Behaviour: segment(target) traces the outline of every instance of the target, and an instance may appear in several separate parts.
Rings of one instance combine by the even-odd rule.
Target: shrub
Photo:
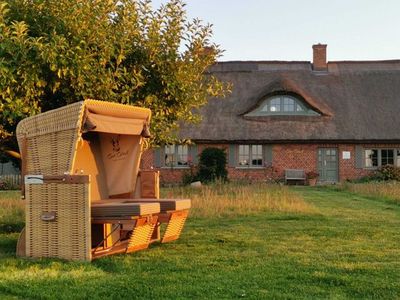
[[[18,184],[16,184],[12,181],[6,178],[0,178],[0,190],[18,190],[20,188]]]
[[[368,176],[364,176],[359,178],[353,179],[347,179],[346,182],[349,183],[367,183],[376,181],[376,179],[374,179],[374,175],[370,175]]]
[[[392,165],[385,165],[381,167],[371,176],[371,179],[386,181],[390,180],[399,181],[400,181],[400,168]]]
[[[198,171],[197,176],[198,180],[206,183],[208,182],[212,182],[218,179],[218,180],[227,181],[227,170],[226,168],[227,160],[225,151],[221,149],[211,147],[204,149],[200,155],[199,160]]]

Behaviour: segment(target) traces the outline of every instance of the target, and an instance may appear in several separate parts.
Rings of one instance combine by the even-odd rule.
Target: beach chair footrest
[[[151,241],[152,236],[158,221],[158,216],[152,216],[150,217],[144,217],[132,220],[130,224],[134,226],[128,238],[124,240],[119,240],[114,244],[107,248],[101,247],[97,247],[92,250],[92,258],[98,258],[107,255],[121,253],[128,253],[148,248]],[[110,224],[126,225],[128,220],[124,220],[122,223],[116,220]],[[102,242],[104,245],[108,236],[106,236]],[[108,219],[107,222],[113,221]]]
[[[162,238],[161,243],[164,243],[176,240],[179,238],[187,218],[189,210],[181,210],[183,211],[178,211],[170,213],[164,214],[160,214],[160,222],[164,222],[168,223],[164,234]]]

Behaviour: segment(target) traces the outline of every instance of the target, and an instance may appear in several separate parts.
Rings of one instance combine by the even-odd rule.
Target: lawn
[[[153,246],[148,250],[126,255],[102,258],[91,263],[74,263],[51,259],[33,260],[15,258],[14,250],[18,234],[10,231],[20,226],[19,216],[13,219],[0,214],[0,222],[11,222],[10,226],[3,226],[0,235],[0,298],[21,299],[87,299],[145,298],[150,299],[208,298],[215,299],[247,298],[300,299],[330,298],[337,299],[357,298],[362,299],[394,299],[400,297],[400,205],[382,198],[362,195],[352,191],[328,188],[286,187],[258,185],[229,188],[219,186],[201,190],[175,189],[163,190],[164,195],[190,195],[194,200],[194,211],[180,240],[173,243]],[[3,200],[14,196],[0,194],[0,207],[4,206],[18,214],[19,204],[13,205],[11,200]],[[204,197],[211,201],[217,198],[226,205],[205,205]],[[282,206],[276,202],[280,197],[283,202]]]

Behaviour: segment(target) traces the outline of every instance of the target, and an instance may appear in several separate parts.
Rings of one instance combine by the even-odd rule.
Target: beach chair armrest
[[[141,170],[139,174],[140,178],[140,197],[143,198],[159,199],[159,171],[149,170]]]

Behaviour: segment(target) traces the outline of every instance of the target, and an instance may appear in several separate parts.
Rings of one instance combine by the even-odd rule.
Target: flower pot
[[[315,186],[317,182],[317,178],[309,178],[308,181],[308,185],[311,186]]]

